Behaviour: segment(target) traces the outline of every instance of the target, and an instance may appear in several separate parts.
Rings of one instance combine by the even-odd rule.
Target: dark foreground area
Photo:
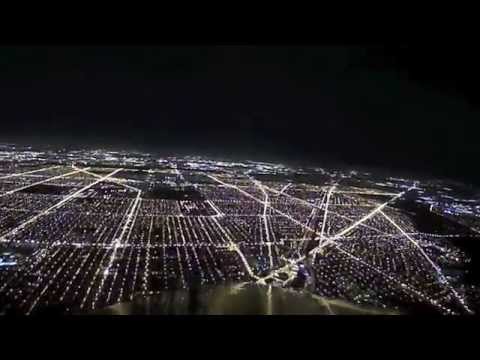
[[[198,289],[165,291],[161,294],[147,297],[138,297],[131,301],[117,304],[89,313],[95,315],[392,315],[397,313],[393,311],[357,306],[346,301],[325,299],[304,291],[298,291],[268,286],[262,286],[250,284],[238,284],[234,285],[220,285]]]

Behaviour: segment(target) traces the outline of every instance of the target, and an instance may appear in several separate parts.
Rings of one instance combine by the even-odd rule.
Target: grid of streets
[[[473,312],[460,279],[444,273],[445,264],[460,263],[468,260],[464,253],[444,240],[460,235],[419,232],[406,213],[393,205],[407,196],[414,195],[421,185],[412,181],[406,186],[389,191],[348,185],[337,177],[324,176],[321,185],[257,176],[254,171],[225,167],[206,171],[195,166],[170,161],[148,169],[123,166],[88,166],[76,164],[3,166],[0,170],[0,244],[5,256],[0,264],[0,308],[12,306],[22,313],[30,314],[46,306],[63,303],[72,312],[88,311],[131,299],[138,295],[155,295],[167,290],[190,287],[193,282],[208,284],[252,282],[263,285],[302,288],[326,298],[341,298],[357,304],[403,310],[416,305],[425,306],[444,314],[460,314]]]

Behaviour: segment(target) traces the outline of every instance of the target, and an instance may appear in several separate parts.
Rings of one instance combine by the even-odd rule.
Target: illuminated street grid
[[[25,254],[0,263],[0,306],[15,306],[20,312],[29,314],[48,305],[61,303],[74,312],[91,310],[131,299],[137,294],[152,295],[167,289],[186,288],[195,281],[205,284],[228,282],[254,282],[289,287],[299,282],[299,270],[305,265],[313,271],[302,286],[326,298],[340,298],[359,304],[408,310],[411,305],[422,304],[443,314],[472,313],[460,275],[444,275],[445,266],[459,266],[469,261],[465,254],[445,240],[459,235],[451,234],[432,234],[419,232],[406,214],[393,206],[397,201],[419,189],[422,185],[412,182],[390,190],[342,185],[342,179],[326,176],[322,186],[284,180],[264,180],[251,171],[225,168],[208,171],[198,170],[195,161],[184,162],[182,170],[173,160],[150,170],[140,170],[127,166],[92,167],[77,164],[7,167],[0,169],[0,243],[11,252]]]

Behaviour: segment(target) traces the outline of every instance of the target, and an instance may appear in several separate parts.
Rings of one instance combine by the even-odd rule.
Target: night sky
[[[479,79],[477,67],[478,58],[459,46],[403,46],[225,46],[39,47],[0,47],[0,98],[1,140],[65,145],[143,149],[160,153],[172,152],[314,163],[335,162],[423,172],[477,182],[476,169],[480,152],[477,139],[480,133],[479,116],[480,97],[475,88]]]

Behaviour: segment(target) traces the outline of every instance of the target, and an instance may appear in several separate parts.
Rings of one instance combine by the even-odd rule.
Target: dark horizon
[[[475,58],[464,49],[452,48],[448,51],[435,47],[403,46],[369,47],[365,46],[337,47],[267,46],[67,47],[0,47],[0,94],[4,102],[0,112],[2,120],[2,139],[51,144],[93,147],[105,146],[136,148],[140,150],[211,154],[241,158],[251,157],[308,163],[319,165],[326,162],[422,173],[477,184],[479,180],[474,166],[480,154],[477,146],[479,97],[474,88],[478,76],[474,66]]]
[[[244,161],[267,162],[302,168],[321,167],[330,170],[339,170],[348,171],[353,170],[369,172],[376,176],[404,177],[416,180],[438,180],[459,183],[480,190],[480,183],[471,181],[471,178],[459,176],[452,176],[437,174],[428,169],[413,169],[408,167],[365,164],[365,163],[340,160],[325,156],[314,159],[301,158],[285,155],[260,153],[256,152],[247,153],[238,151],[221,149],[203,148],[161,148],[144,144],[128,145],[124,142],[118,143],[100,141],[87,143],[70,141],[70,142],[59,141],[49,138],[40,141],[24,138],[15,138],[5,139],[0,136],[0,144],[12,144],[22,146],[30,146],[42,150],[51,149],[58,150],[63,148],[67,150],[88,150],[125,151],[148,153],[159,158],[174,156],[178,157],[191,156],[198,156],[209,159],[223,161]]]

